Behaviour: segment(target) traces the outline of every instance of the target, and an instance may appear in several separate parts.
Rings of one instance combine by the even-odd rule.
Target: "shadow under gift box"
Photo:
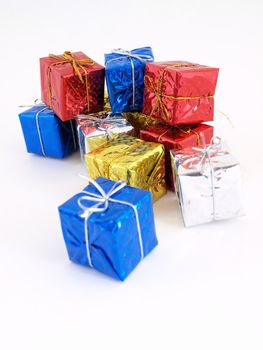
[[[97,63],[81,52],[76,52],[72,53],[66,53],[72,55],[73,60],[77,60],[82,66],[77,65],[81,78],[77,74],[73,67],[73,62],[68,62],[63,55],[40,58],[41,88],[41,98],[47,105],[53,109],[60,119],[64,121],[72,119],[77,115],[101,111],[104,105],[104,84],[105,68]],[[87,60],[87,63],[82,61]]]
[[[76,263],[86,266],[90,266],[90,261],[95,269],[116,279],[124,280],[143,258],[158,244],[156,236],[151,194],[150,192],[126,186],[112,196],[112,199],[130,203],[137,209],[138,217],[138,223],[140,227],[141,235],[141,244],[137,224],[136,216],[133,208],[127,204],[114,202],[109,201],[107,209],[101,212],[95,212],[90,215],[86,223],[83,214],[83,209],[79,207],[78,200],[86,193],[79,193],[59,207],[59,212],[64,239],[70,260]],[[96,181],[107,194],[115,183],[110,180],[99,178]],[[100,196],[100,192],[91,184],[82,190]],[[90,260],[89,261],[86,243],[85,223],[88,225],[88,236]],[[99,203],[91,199],[85,201],[85,205],[88,209]],[[99,207],[102,207],[104,203],[100,203]]]
[[[89,176],[94,179],[100,176],[116,181],[122,180],[131,186],[151,191],[154,202],[166,193],[165,174],[165,168],[164,149],[161,144],[150,142],[146,142],[128,135],[121,135],[114,138],[100,147],[90,152],[85,155],[85,161]]]
[[[37,106],[37,105],[19,114],[20,121],[25,141],[28,152],[44,156],[56,158],[64,158],[68,156],[78,149],[76,132],[75,121],[62,122],[54,113],[51,109],[44,105]]]
[[[144,86],[144,78],[145,64],[147,60],[153,61],[153,55],[151,47],[144,47],[136,49],[130,51],[131,55],[136,55],[142,59],[139,59],[131,56],[127,56],[116,53],[105,54],[106,80],[111,108],[113,113],[121,113],[127,111],[141,111],[142,107]]]
[[[130,123],[120,114],[116,114],[104,112],[94,113],[95,114],[82,115],[76,116],[77,129],[81,158],[84,159],[84,154],[85,154],[101,146],[117,135],[125,134],[134,135],[134,129]]]
[[[214,116],[214,97],[217,81],[219,69],[183,61],[168,61],[166,62],[146,63],[144,82],[145,80],[145,85],[143,103],[143,113],[162,120],[166,124],[170,125],[189,124],[195,124],[203,122],[212,121]]]
[[[167,186],[169,190],[175,191],[173,174],[171,164],[171,159],[170,150],[178,150],[183,149],[189,147],[197,147],[204,143],[209,144],[213,136],[213,126],[205,124],[197,124],[195,125],[190,125],[188,126],[184,125],[176,127],[177,126],[173,127],[161,125],[153,126],[140,131],[140,138],[146,141],[154,142],[158,142],[164,145],[165,151],[165,177]]]
[[[240,166],[237,160],[231,154],[225,145],[219,143],[216,148],[211,148],[211,144],[197,150],[191,147],[176,151],[171,151],[172,166],[174,174],[176,191],[183,218],[184,224],[186,227],[214,221],[232,218],[240,216],[244,214],[241,197],[241,185]]]

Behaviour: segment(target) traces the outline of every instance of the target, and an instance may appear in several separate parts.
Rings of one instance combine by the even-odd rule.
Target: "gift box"
[[[241,191],[240,166],[238,162],[231,154],[225,145],[223,145],[220,139],[216,138],[211,144],[201,148],[191,147],[176,151],[171,151],[172,165],[174,173],[176,190],[185,226],[190,226],[208,222],[236,217],[243,214],[243,210],[241,200]]]
[[[135,136],[139,138],[140,136],[140,130],[143,129],[147,128],[152,126],[161,124],[161,120],[151,117],[140,112],[124,112],[123,114],[124,116],[130,123],[134,128]]]
[[[78,264],[90,267],[119,280],[124,280],[146,255],[150,253],[157,244],[151,195],[150,192],[127,186],[125,183],[119,182],[118,183],[102,178],[98,178],[96,182],[91,180],[89,185],[81,192],[76,195],[59,207],[59,212],[64,239],[70,260]]]
[[[141,111],[142,107],[144,84],[144,77],[145,63],[153,61],[153,55],[151,47],[145,47],[129,51],[125,51],[121,49],[114,50],[109,54],[105,54],[106,78],[107,88],[109,96],[112,112],[117,113],[128,111]]]
[[[46,104],[38,104],[33,106],[29,109],[20,113],[19,117],[22,128],[27,149],[28,152],[44,156],[58,158],[63,158],[69,155],[73,152],[77,150],[77,143],[75,121],[62,122]]]
[[[134,130],[131,124],[120,114],[115,114],[102,112],[102,113],[86,115],[79,115],[76,117],[78,136],[81,156],[82,160],[85,154],[97,148],[105,143],[117,135],[122,134],[128,134],[133,135]]]
[[[42,100],[51,108],[52,108],[62,121],[73,119],[76,115],[97,112],[103,110],[104,100],[104,81],[105,69],[100,65],[81,52],[66,52],[62,55],[48,55],[50,57],[40,58],[41,88]]]
[[[197,124],[195,125],[172,127],[161,125],[153,126],[146,129],[140,131],[140,138],[146,141],[154,142],[158,142],[163,144],[165,149],[165,173],[166,183],[168,188],[173,191],[175,190],[174,185],[171,163],[170,150],[178,150],[190,147],[198,146],[202,143],[209,144],[213,136],[213,127],[209,125],[203,124]]]
[[[119,135],[105,144],[85,155],[86,164],[89,176],[94,179],[100,176],[116,181],[120,180],[124,181],[129,185],[139,188],[151,191],[153,196],[154,201],[158,199],[166,193],[165,176],[164,149],[162,145],[157,143],[147,142],[137,139],[129,135]]]
[[[213,120],[214,112],[214,97],[219,69],[183,61],[170,61],[168,62],[163,62],[147,63],[144,78],[145,84],[143,104],[143,113],[162,120],[166,124],[170,125],[187,124],[194,124]]]

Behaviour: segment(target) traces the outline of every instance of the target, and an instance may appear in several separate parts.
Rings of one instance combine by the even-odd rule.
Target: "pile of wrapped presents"
[[[150,46],[128,51],[117,49],[105,55],[105,67],[99,64],[83,53],[67,51],[60,55],[50,54],[46,57],[40,58],[41,100],[35,100],[29,108],[20,112],[19,117],[28,152],[44,157],[63,159],[79,150],[80,160],[87,171],[87,187],[58,207],[64,240],[70,260],[76,263],[93,268],[117,279],[124,280],[142,259],[158,245],[153,208],[154,203],[171,190],[179,203],[185,227],[237,217],[243,214],[240,190],[240,165],[220,138],[214,135],[214,101],[219,69],[186,61],[174,61],[156,62]]]

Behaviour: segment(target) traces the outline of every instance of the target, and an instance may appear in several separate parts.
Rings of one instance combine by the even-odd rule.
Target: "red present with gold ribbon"
[[[51,108],[52,108],[62,121],[73,119],[76,115],[97,112],[103,110],[104,102],[104,82],[105,68],[94,61],[81,52],[72,53],[68,51],[61,55],[56,55],[50,54],[48,57],[40,58],[41,86],[41,92],[42,100]]]
[[[190,147],[200,146],[201,145],[210,143],[213,136],[213,126],[205,124],[195,124],[197,125],[181,126],[174,126],[174,127],[159,125],[154,126],[140,131],[140,138],[146,141],[153,142],[158,142],[164,145],[165,151],[165,168],[166,184],[169,189],[174,191],[174,183],[171,164],[170,154],[170,150],[178,150]]]
[[[167,62],[161,62],[147,63],[146,66],[144,80],[145,84],[143,104],[143,113],[153,117],[161,119],[166,124],[171,125],[194,124],[213,120],[214,112],[214,97],[219,69],[183,61],[171,61]]]

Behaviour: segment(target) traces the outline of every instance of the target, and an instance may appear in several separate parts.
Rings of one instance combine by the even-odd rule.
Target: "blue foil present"
[[[117,113],[133,111],[141,111],[142,107],[144,86],[144,74],[146,62],[151,62],[154,60],[152,50],[150,47],[142,47],[144,48],[135,49],[131,51],[127,51],[120,49],[113,50],[111,54],[105,54],[106,80],[108,92],[111,108],[113,113]]]
[[[71,121],[63,122],[55,115],[53,111],[44,104],[36,104],[29,109],[19,114],[20,121],[22,128],[27,149],[28,152],[44,156],[58,158],[63,158],[69,155],[77,149],[75,121]]]
[[[90,179],[90,184],[80,193],[76,195],[59,207],[59,212],[63,234],[70,260],[74,262],[85,266],[92,267],[99,271],[119,280],[124,280],[143,258],[158,244],[156,236],[152,204],[152,200],[150,192],[128,186],[122,182],[116,182],[99,177],[96,181]]]

